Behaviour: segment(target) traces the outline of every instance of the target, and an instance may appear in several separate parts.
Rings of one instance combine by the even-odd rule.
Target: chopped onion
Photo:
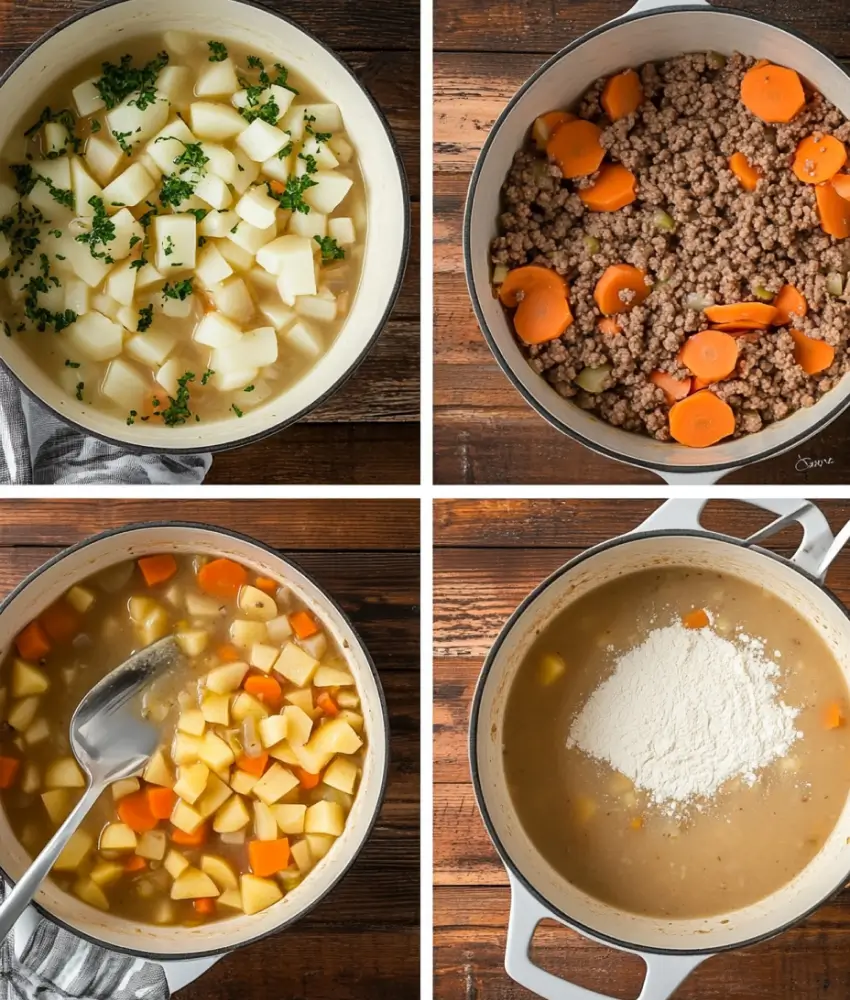
[[[703,311],[707,306],[711,305],[711,300],[702,293],[689,293],[686,298],[685,303],[687,308],[696,311]]]
[[[540,159],[534,161],[532,168],[532,174],[535,182],[539,185],[545,181],[551,179],[551,174],[550,176],[548,161]]]
[[[492,282],[495,285],[501,285],[508,276],[509,270],[507,266],[503,264],[499,264],[494,267]]]
[[[706,60],[709,68],[715,70],[722,69],[727,64],[727,59],[724,54],[714,51],[709,51],[706,55]]]
[[[253,716],[249,716],[242,722],[242,741],[244,752],[247,756],[253,758],[258,757],[263,753],[263,748],[258,736],[256,726],[256,722]]]
[[[653,223],[657,229],[668,232],[673,232],[676,227],[675,220],[665,211],[661,209],[657,209],[653,215]]]
[[[758,284],[753,290],[754,295],[758,300],[766,302],[772,302],[775,296],[775,295],[763,286]]]
[[[599,239],[591,235],[585,235],[583,238],[584,245],[590,255],[594,255],[598,253],[601,247]]]
[[[832,272],[827,276],[826,283],[826,287],[829,294],[833,296],[840,296],[843,290],[844,280],[843,276],[837,272]]]
[[[611,372],[611,365],[606,364],[595,368],[589,367],[585,367],[578,375],[575,379],[575,383],[587,392],[593,394],[598,394],[602,392],[605,384]]]

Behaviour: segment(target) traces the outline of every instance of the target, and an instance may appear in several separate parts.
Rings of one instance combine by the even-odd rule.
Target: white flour
[[[694,797],[710,797],[728,780],[737,776],[754,783],[759,769],[786,754],[799,735],[793,722],[798,711],[782,702],[774,679],[780,674],[777,665],[765,656],[763,641],[739,634],[733,642],[707,628],[689,630],[679,623],[652,630],[640,645],[619,657],[612,675],[594,691],[571,726],[567,746],[575,746],[626,775],[656,803],[671,812]]]

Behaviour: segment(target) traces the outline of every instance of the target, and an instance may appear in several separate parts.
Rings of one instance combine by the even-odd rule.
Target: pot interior
[[[579,436],[585,443],[624,460],[674,472],[695,471],[742,464],[788,448],[838,415],[850,398],[850,375],[812,406],[751,435],[703,449],[693,449],[617,429],[563,398],[527,364],[500,303],[491,293],[489,247],[497,232],[501,188],[515,153],[522,145],[535,117],[554,108],[571,106],[595,79],[627,67],[696,50],[730,54],[735,50],[795,68],[843,112],[850,117],[850,78],[834,61],[792,32],[739,13],[725,10],[693,8],[686,10],[662,10],[622,22],[614,22],[578,41],[567,51],[554,57],[513,100],[491,133],[473,177],[465,236],[468,279],[476,310],[501,364],[528,402],[559,429]]]
[[[506,783],[502,751],[505,707],[513,679],[531,643],[548,622],[581,596],[609,581],[643,569],[681,565],[724,572],[760,582],[763,588],[792,605],[820,632],[850,684],[850,628],[845,611],[825,591],[786,562],[717,538],[685,534],[677,535],[649,535],[608,544],[580,559],[572,568],[558,572],[505,629],[490,654],[488,671],[478,692],[479,712],[474,737],[480,799],[506,862],[562,917],[601,937],[629,946],[678,951],[711,951],[740,944],[780,930],[816,906],[845,882],[850,864],[850,798],[820,853],[788,884],[764,899],[742,909],[708,918],[674,920],[641,916],[618,910],[577,889],[551,867],[529,839],[514,808]]]
[[[350,138],[356,149],[366,189],[367,233],[361,280],[346,323],[336,340],[307,376],[279,396],[266,401],[240,418],[192,423],[179,427],[152,426],[139,422],[129,427],[124,420],[84,405],[64,393],[11,338],[3,338],[2,359],[32,394],[61,414],[97,434],[155,450],[181,449],[200,450],[232,444],[294,419],[323,398],[365,354],[394,300],[405,257],[407,210],[404,179],[397,154],[381,116],[351,71],[322,45],[299,28],[264,9],[234,0],[126,0],[87,14],[50,36],[11,74],[1,88],[5,107],[27,115],[46,79],[64,75],[103,50],[126,45],[129,52],[135,39],[172,29],[190,31],[271,52],[284,63],[313,81],[318,91],[340,106]],[[7,113],[0,122],[0,147],[26,123]]]
[[[326,856],[295,889],[270,908],[253,915],[241,915],[195,927],[141,925],[85,905],[75,897],[59,890],[52,882],[44,882],[34,900],[70,928],[106,945],[166,958],[185,957],[231,949],[295,921],[332,887],[357,855],[369,832],[381,805],[387,757],[387,734],[382,693],[365,648],[334,602],[300,570],[282,558],[249,541],[206,527],[164,524],[135,527],[107,534],[63,555],[42,570],[9,600],[0,615],[0,656],[5,657],[17,633],[35,616],[59,598],[71,585],[113,564],[154,552],[197,553],[232,557],[260,574],[284,581],[320,618],[337,641],[355,679],[361,699],[368,738],[361,783],[343,833]],[[28,866],[28,855],[16,840],[0,806],[0,867],[16,880]]]

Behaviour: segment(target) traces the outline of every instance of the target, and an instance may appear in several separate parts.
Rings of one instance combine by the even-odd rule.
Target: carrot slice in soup
[[[523,298],[514,314],[513,321],[516,333],[525,343],[536,344],[552,340],[562,335],[574,320],[566,297],[551,288],[542,288],[534,291]]]
[[[824,728],[829,729],[834,729],[841,728],[844,723],[844,716],[839,702],[832,702],[826,706],[824,713]]]
[[[815,186],[815,195],[821,226],[825,233],[839,239],[846,238],[850,233],[850,201],[842,197],[832,183]]]
[[[169,819],[177,800],[177,795],[169,788],[156,786],[147,788],[145,791],[147,798],[149,810],[154,817],[158,819]]]
[[[250,866],[253,873],[260,877],[268,877],[286,868],[289,863],[290,851],[288,837],[272,841],[251,840],[248,845],[248,853]]]
[[[301,768],[295,767],[293,772],[298,778],[302,787],[307,790],[317,787],[321,780],[321,774],[313,774]]]
[[[19,653],[25,660],[39,660],[47,656],[51,647],[46,633],[37,620],[29,624],[16,638],[15,642]]]
[[[807,302],[803,294],[794,285],[786,284],[779,291],[773,303],[777,311],[773,321],[773,325],[784,326],[806,315],[807,311]]]
[[[247,582],[248,576],[247,570],[239,564],[227,558],[219,558],[207,563],[199,570],[197,578],[200,588],[212,596],[225,599],[236,597],[241,587]]]
[[[600,99],[603,108],[610,119],[614,121],[632,114],[643,103],[644,93],[640,79],[636,71],[630,68],[610,77],[604,86]]]
[[[213,915],[216,911],[216,901],[212,898],[204,897],[206,898],[198,898],[193,900],[193,907],[196,913],[203,915]]]
[[[706,627],[711,623],[707,612],[703,609],[696,609],[684,615],[682,621],[685,628],[694,630]]]
[[[649,379],[664,392],[667,402],[671,404],[689,395],[691,388],[691,378],[679,379],[664,371],[656,370],[650,374]]]
[[[804,183],[819,184],[829,180],[844,166],[847,156],[845,145],[833,136],[816,133],[805,138],[798,144],[792,168],[796,177]]]
[[[740,325],[741,321],[751,322],[764,326],[771,325],[777,312],[775,306],[759,302],[742,302],[723,305],[713,305],[705,308],[704,313],[712,323],[724,323]]]
[[[324,691],[316,697],[316,704],[322,711],[327,716],[333,717],[339,715],[339,707],[328,692]]]
[[[572,179],[594,173],[602,163],[605,153],[600,141],[601,129],[593,123],[582,119],[577,119],[560,126],[547,144],[547,154],[558,163],[565,178]]]
[[[830,182],[833,187],[840,197],[846,200],[850,200],[850,174],[846,173],[838,173],[832,177]]]
[[[731,407],[708,390],[702,390],[674,404],[671,408],[669,416],[670,435],[678,442],[689,447],[706,447],[714,444],[733,433],[735,429],[735,418]]]
[[[537,146],[542,152],[546,151],[548,142],[557,129],[562,125],[575,119],[575,115],[569,112],[558,110],[554,110],[538,117],[535,121],[532,130],[532,135]]]
[[[690,336],[682,348],[679,358],[682,364],[699,378],[717,381],[724,379],[734,370],[738,355],[738,346],[734,337],[727,333],[715,330],[706,330]]]
[[[11,787],[14,783],[20,767],[21,761],[16,758],[5,756],[0,756],[0,788],[6,789]]]
[[[617,264],[608,267],[597,282],[594,291],[594,299],[602,312],[607,315],[625,312],[646,299],[650,291],[645,279],[645,272],[629,264]]]
[[[217,647],[216,652],[217,657],[223,662],[236,662],[241,659],[241,655],[239,651],[236,647],[230,644],[222,644]]]
[[[532,264],[510,270],[504,281],[499,288],[499,297],[502,304],[509,308],[516,308],[523,297],[540,288],[549,288],[559,291],[566,299],[568,292],[568,287],[564,278],[549,268]]]
[[[269,753],[264,752],[254,758],[242,753],[236,761],[237,768],[260,778],[264,772],[269,759]]]
[[[306,609],[289,615],[289,623],[296,635],[300,639],[305,639],[311,637],[319,632],[319,627],[313,616]]]
[[[124,871],[130,873],[137,872],[143,870],[147,867],[147,861],[142,857],[134,855],[127,859],[124,863]]]
[[[748,191],[755,191],[762,172],[755,166],[751,165],[744,153],[736,152],[729,158],[729,166],[743,188]]]
[[[805,104],[805,95],[799,75],[793,70],[767,62],[763,62],[750,68],[743,77],[740,90],[741,101],[755,116],[768,123],[788,123],[801,111]]]
[[[192,833],[188,833],[178,828],[174,827],[170,832],[170,839],[176,844],[186,846],[201,846],[206,842],[208,834],[207,823],[201,823]]]
[[[278,589],[278,582],[271,578],[259,577],[255,580],[255,586],[262,591],[270,596],[274,596]]]
[[[177,564],[173,555],[167,553],[143,557],[138,560],[139,567],[148,586],[154,586],[170,579],[177,571]]]
[[[253,695],[271,707],[277,708],[280,704],[282,699],[282,690],[280,684],[273,678],[265,675],[257,674],[246,678],[243,685],[245,691]]]
[[[621,164],[604,164],[601,168],[597,179],[592,186],[579,191],[579,197],[591,211],[604,212],[616,211],[633,202],[636,198],[635,187],[636,179],[633,173]]]
[[[63,598],[47,609],[39,617],[39,621],[49,638],[57,642],[68,642],[76,636],[80,629],[80,616]]]
[[[824,341],[811,338],[801,331],[792,328],[790,332],[795,344],[794,356],[796,361],[807,374],[816,374],[827,369],[832,365],[835,355],[835,348]]]
[[[146,832],[154,829],[158,823],[158,818],[152,813],[146,790],[140,790],[120,799],[117,805],[117,812],[121,821],[137,833]]]

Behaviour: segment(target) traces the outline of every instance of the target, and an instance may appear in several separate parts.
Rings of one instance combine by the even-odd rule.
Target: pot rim
[[[248,436],[212,445],[192,447],[173,447],[132,443],[88,428],[72,416],[57,409],[30,389],[1,356],[0,364],[22,391],[35,403],[45,408],[55,417],[85,435],[134,454],[191,455],[201,453],[215,454],[255,444],[289,427],[325,403],[353,376],[371,352],[384,329],[398,300],[409,260],[411,240],[411,216],[409,183],[398,145],[384,113],[370,91],[359,79],[345,60],[312,32],[291,17],[256,0],[226,0],[231,3],[254,8],[285,22],[308,37],[338,63],[370,104],[386,136],[395,160],[404,204],[403,236],[397,271],[385,310],[376,325],[374,333],[351,364],[327,390],[295,414],[281,420],[269,427]],[[0,94],[7,80],[46,42],[72,24],[105,9],[136,0],[102,0],[51,27],[21,53],[0,77]],[[343,336],[344,325],[337,336]]]
[[[478,762],[478,732],[483,691],[501,647],[520,617],[553,583],[591,557],[618,546],[650,538],[688,537],[714,540],[747,549],[796,571],[809,582],[815,584],[849,620],[850,612],[823,582],[785,557],[759,546],[747,545],[745,540],[706,530],[662,529],[629,532],[588,548],[562,565],[537,585],[521,602],[503,626],[485,658],[474,691],[469,724],[468,751],[474,793],[484,826],[503,864],[529,894],[558,920],[590,938],[633,953],[681,956],[708,956],[751,946],[779,935],[806,919],[842,890],[850,877],[850,868],[833,888],[815,903],[790,920],[771,930],[743,941],[700,948],[664,948],[635,944],[594,929],[566,914],[537,890],[515,864],[499,838],[487,807],[482,788]]]
[[[335,598],[294,560],[263,542],[241,532],[202,522],[170,520],[133,522],[92,535],[60,551],[30,573],[0,603],[0,617],[13,600],[48,570],[69,556],[97,542],[134,531],[163,528],[174,528],[216,533],[256,547],[293,567],[314,587],[346,624],[357,642],[375,682],[378,695],[378,707],[384,730],[384,767],[380,779],[376,808],[357,846],[324,891],[295,916],[267,930],[231,946],[181,954],[164,954],[106,942],[69,924],[49,911],[34,899],[31,904],[42,918],[46,919],[77,937],[111,951],[160,963],[196,960],[229,954],[285,930],[308,914],[333,891],[355,863],[372,834],[383,806],[388,780],[391,747],[389,718],[385,694],[376,666],[361,636]],[[15,881],[0,864],[0,876],[14,887]]]
[[[655,472],[684,475],[724,473],[780,455],[820,433],[850,406],[850,392],[844,400],[837,401],[813,426],[748,458],[701,465],[683,465],[645,459],[605,446],[566,424],[546,407],[521,381],[500,349],[488,325],[475,287],[470,239],[473,206],[482,170],[496,136],[512,111],[526,93],[543,75],[589,40],[625,23],[668,14],[699,12],[721,15],[732,15],[768,25],[785,32],[814,49],[844,74],[850,87],[850,73],[830,52],[800,32],[769,17],[755,15],[747,11],[714,5],[708,6],[684,3],[620,16],[586,32],[551,56],[521,85],[496,119],[477,158],[470,180],[465,204],[462,229],[464,268],[468,292],[479,327],[495,359],[505,375],[527,404],[557,430],[594,452],[616,461]],[[623,430],[624,435],[640,437]]]

